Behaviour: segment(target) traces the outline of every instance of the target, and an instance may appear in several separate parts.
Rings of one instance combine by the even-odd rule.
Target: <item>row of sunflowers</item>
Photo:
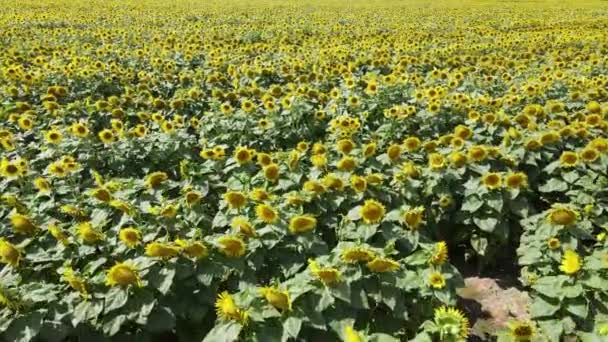
[[[490,341],[604,341],[608,335],[608,251],[607,247],[608,173],[608,5],[590,0],[566,4],[556,1],[490,3],[481,1],[286,1],[82,1],[26,0],[5,4],[0,15],[0,192],[0,339],[7,341],[153,341],[168,340],[191,341],[466,341],[474,336],[473,317],[456,294],[465,276],[493,269],[516,269],[519,286],[530,293],[529,319],[501,325]]]

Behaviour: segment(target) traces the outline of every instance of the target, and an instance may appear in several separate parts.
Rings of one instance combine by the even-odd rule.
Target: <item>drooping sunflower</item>
[[[13,267],[17,267],[21,258],[21,253],[18,248],[11,243],[4,239],[0,237],[0,262],[9,265]]]
[[[468,320],[461,311],[455,308],[443,306],[434,310],[434,323],[438,326],[440,333],[440,340],[448,340],[455,339],[464,342],[469,334],[469,322]]]
[[[399,262],[396,261],[390,258],[380,257],[377,256],[366,264],[367,268],[373,272],[379,273],[390,272],[397,270],[400,266]]]
[[[62,243],[63,245],[67,246],[69,243],[68,239],[60,227],[53,223],[48,226],[47,229],[51,235],[52,236],[58,241]]]
[[[240,238],[236,236],[222,236],[217,240],[218,246],[221,252],[225,255],[229,257],[240,257],[244,255],[246,251],[246,245],[244,241]]]
[[[119,239],[126,245],[130,248],[134,248],[141,243],[141,241],[142,235],[140,230],[136,228],[132,227],[125,227],[120,230],[119,235]]]
[[[133,286],[141,287],[142,283],[137,268],[133,266],[131,262],[127,261],[125,262],[117,263],[113,266],[109,270],[106,275],[106,286],[120,286],[122,287]]]
[[[244,207],[247,202],[247,198],[242,192],[236,191],[227,191],[223,196],[225,201],[226,201],[230,208],[234,208],[238,209]]]
[[[181,250],[185,255],[192,259],[198,260],[206,258],[209,254],[209,251],[207,247],[202,241],[194,240],[190,240],[176,239],[175,243]]]
[[[574,224],[578,220],[579,214],[577,211],[566,205],[557,203],[558,204],[553,204],[552,208],[549,212],[547,216],[547,220],[552,224],[562,226],[570,226]]]
[[[309,259],[308,261],[311,274],[321,281],[325,285],[330,285],[340,280],[341,272],[340,274],[339,270],[333,267],[322,267],[313,259]]]
[[[264,177],[268,180],[272,182],[274,182],[279,179],[280,175],[280,171],[278,165],[274,163],[271,163],[263,167],[263,169]]]
[[[574,251],[569,249],[564,252],[561,264],[559,268],[562,272],[568,275],[573,275],[577,273],[581,269],[582,265],[582,258]]]
[[[105,235],[100,231],[94,228],[91,222],[87,221],[78,224],[76,228],[78,234],[80,238],[84,243],[89,244],[94,244],[105,239]]]
[[[340,171],[352,171],[357,165],[357,164],[356,160],[352,157],[348,156],[344,156],[343,158],[339,160],[336,166]]]
[[[69,267],[64,270],[62,275],[62,279],[69,284],[72,289],[78,292],[84,296],[86,296],[88,292],[87,290],[86,281],[81,276],[77,275],[75,271]]]
[[[145,255],[152,257],[158,257],[168,259],[177,256],[179,253],[179,248],[173,245],[167,243],[159,242],[151,242],[146,245],[145,250]]]
[[[316,218],[311,215],[306,214],[304,215],[298,215],[291,218],[289,224],[289,229],[291,233],[296,234],[300,234],[308,232],[312,230],[316,227],[317,223]]]
[[[344,262],[349,263],[367,262],[371,260],[375,257],[375,254],[371,251],[365,248],[361,247],[352,247],[344,249],[341,253],[341,258]]]
[[[413,230],[417,230],[424,222],[424,215],[425,209],[423,206],[419,206],[407,210],[403,215],[402,220],[405,224],[407,228]]]
[[[13,211],[10,217],[11,223],[15,232],[21,234],[30,235],[34,233],[37,229],[37,227],[28,216],[18,213],[17,211]]]
[[[50,184],[45,178],[41,177],[37,177],[34,181],[34,187],[42,194],[49,194],[51,191],[51,186]]]
[[[364,204],[360,209],[360,214],[364,222],[368,224],[373,224],[381,222],[384,217],[386,210],[383,204],[373,199],[369,199],[364,202]]]
[[[255,229],[249,220],[249,219],[243,216],[234,217],[231,223],[232,228],[236,229],[240,233],[248,237],[251,237],[256,236],[256,231]]]
[[[168,175],[166,173],[161,171],[156,171],[158,172],[153,172],[147,175],[145,179],[145,186],[151,189],[156,188],[159,186],[168,179]]]
[[[291,299],[288,291],[279,289],[275,287],[261,287],[258,291],[266,300],[270,304],[276,309],[282,312],[291,311],[292,307]]]

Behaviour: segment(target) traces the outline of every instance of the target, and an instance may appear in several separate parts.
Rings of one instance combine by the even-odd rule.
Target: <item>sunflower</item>
[[[164,172],[160,171],[159,171],[148,174],[145,179],[145,184],[147,188],[151,189],[155,188],[159,186],[168,179],[168,175]]]
[[[430,263],[434,265],[442,265],[447,261],[448,257],[448,249],[447,245],[445,241],[441,241],[436,243],[435,243],[434,247],[433,254],[430,259]]]
[[[481,184],[482,184],[487,188],[491,190],[494,190],[500,188],[502,184],[502,178],[501,174],[494,172],[489,172],[485,174],[484,174],[482,178],[481,179]]]
[[[105,202],[109,202],[112,198],[112,196],[109,190],[103,187],[99,187],[95,189],[94,189],[89,192],[90,195],[100,201]]]
[[[441,289],[445,287],[446,285],[446,280],[444,276],[439,272],[433,272],[429,275],[428,279],[429,285],[430,286],[435,289]]]
[[[561,264],[558,268],[567,275],[573,275],[577,273],[581,269],[582,263],[582,259],[575,251],[568,249],[564,253]]]
[[[367,262],[371,260],[375,257],[375,254],[371,251],[362,247],[349,247],[351,248],[344,249],[341,253],[340,257],[344,262],[349,263]]]
[[[596,161],[597,160],[599,156],[599,152],[595,149],[588,147],[587,147],[580,151],[579,155],[582,160],[587,163],[591,163]]]
[[[31,235],[37,230],[37,227],[28,216],[21,214],[14,210],[10,216],[10,220],[12,225],[15,232],[20,234]]]
[[[404,140],[404,145],[405,149],[409,152],[413,152],[417,151],[420,147],[421,145],[421,141],[419,138],[415,137],[409,137]]]
[[[68,171],[66,167],[60,162],[52,162],[48,167],[48,172],[52,175],[58,177],[64,177],[68,175]]]
[[[8,161],[7,159],[3,159],[0,163],[0,174],[4,177],[10,179],[14,179],[19,177],[23,175],[25,173],[24,172],[17,161]]]
[[[343,158],[339,160],[336,166],[337,166],[338,170],[343,171],[347,171],[345,172],[352,171],[357,165],[357,164],[356,160],[352,157],[348,156],[344,156]]]
[[[456,339],[463,342],[466,341],[469,334],[469,322],[468,320],[461,311],[455,308],[443,306],[434,310],[434,323],[438,326],[440,333],[440,340],[447,340]]]
[[[17,267],[21,258],[21,254],[18,248],[9,242],[2,238],[0,238],[0,262],[11,266],[12,267]]]
[[[401,147],[399,144],[391,144],[388,148],[386,153],[389,159],[394,162],[398,160],[400,157],[402,152]]]
[[[513,341],[520,342],[529,342],[535,335],[535,328],[532,322],[523,322],[517,321],[515,322],[510,322],[508,325],[509,331],[509,335],[512,337]]]
[[[132,285],[133,286],[141,287],[142,285],[138,270],[128,261],[127,262],[117,263],[113,266],[109,270],[106,275],[106,286],[119,286],[124,287]]]
[[[260,204],[256,206],[255,210],[257,218],[263,222],[269,224],[275,223],[278,219],[278,214],[276,210],[271,206],[267,204]]]
[[[119,239],[126,245],[130,248],[134,248],[141,243],[141,240],[142,236],[141,231],[136,228],[132,227],[125,227],[127,228],[122,228],[119,233]]]
[[[93,227],[91,222],[87,221],[88,222],[83,222],[78,224],[76,228],[78,234],[80,238],[84,243],[89,244],[94,244],[98,242],[103,240],[105,237],[103,233]]]
[[[240,164],[238,165],[244,165],[250,162],[253,158],[255,154],[255,152],[251,149],[250,149],[243,147],[238,147],[235,151],[234,155],[234,159]]]
[[[274,182],[279,179],[280,175],[280,171],[278,165],[274,163],[271,163],[263,167],[263,169],[264,177],[268,180],[272,182]]]
[[[314,154],[316,155],[312,155],[310,158],[312,165],[318,169],[323,169],[327,164],[327,159],[326,154]]]
[[[547,216],[547,220],[551,223],[555,225],[564,226],[569,226],[574,224],[577,220],[579,215],[578,212],[572,209],[568,206],[561,204],[554,204],[549,212]]]
[[[451,195],[441,195],[438,201],[439,206],[442,208],[447,208],[451,206],[453,202],[453,199]]]
[[[508,188],[513,189],[523,188],[527,187],[528,183],[528,178],[526,174],[522,172],[517,172],[513,173],[510,173],[506,176],[505,183]]]
[[[290,297],[289,292],[284,290],[280,290],[274,287],[262,287],[258,291],[266,300],[270,304],[276,309],[282,312],[291,311],[292,305]]]
[[[379,257],[377,256],[366,264],[367,268],[373,272],[379,273],[390,272],[397,270],[400,266],[399,262],[398,262],[390,258]]]
[[[261,152],[260,153],[256,153],[255,157],[258,164],[259,165],[263,167],[266,166],[270,165],[272,162],[272,158],[270,154]]]
[[[363,156],[366,158],[368,158],[372,156],[376,153],[377,147],[377,143],[375,142],[371,142],[364,145],[363,150]]]
[[[103,143],[105,144],[109,144],[113,142],[114,142],[115,138],[113,131],[109,129],[104,129],[98,133],[98,136]]]
[[[62,243],[66,247],[69,243],[68,239],[60,228],[55,224],[50,224],[47,228],[47,229],[51,235],[52,236],[58,241]]]
[[[63,134],[58,130],[54,129],[52,129],[45,134],[45,139],[47,143],[53,144],[57,144],[61,142],[63,138]]]
[[[289,231],[294,234],[299,234],[308,232],[312,230],[316,227],[317,223],[316,218],[311,215],[306,214],[304,215],[298,215],[291,218],[289,224]]]
[[[240,216],[233,218],[233,219],[231,223],[231,227],[237,230],[242,234],[248,237],[252,237],[257,235],[256,231],[252,224],[250,222],[248,218],[241,216]]]
[[[182,252],[190,258],[197,260],[204,259],[209,255],[209,251],[206,245],[202,241],[194,240],[188,240],[176,239],[175,244],[180,248]]]
[[[564,168],[568,168],[575,167],[578,163],[578,155],[574,152],[570,151],[566,151],[561,154],[560,159],[560,165]]]
[[[303,190],[311,193],[320,194],[326,191],[326,187],[324,185],[317,181],[313,180],[308,180],[304,183],[303,188]]]
[[[344,342],[361,342],[363,341],[360,336],[358,332],[354,329],[352,325],[346,325],[343,330],[344,340]]]
[[[437,153],[430,153],[428,162],[431,169],[436,170],[442,169],[445,165],[445,160],[443,156],[441,154]]]
[[[422,205],[414,208],[408,209],[404,214],[402,218],[403,222],[404,222],[408,229],[417,230],[424,222],[424,215],[425,209]]]
[[[227,191],[223,196],[225,201],[226,201],[230,208],[234,208],[238,209],[244,207],[247,202],[247,197],[242,192],[234,191]]]
[[[309,259],[308,261],[311,274],[319,280],[325,285],[330,285],[340,280],[341,275],[338,269],[331,267],[321,267],[314,259]]]
[[[350,183],[351,187],[354,190],[359,193],[362,193],[366,191],[367,187],[367,182],[365,178],[360,176],[354,175],[350,178]]]
[[[488,153],[487,149],[483,146],[476,145],[469,148],[467,155],[468,159],[479,162],[480,161],[482,161],[486,159],[488,155]]]
[[[75,273],[73,269],[68,267],[64,271],[62,275],[62,279],[69,284],[72,289],[81,293],[81,294],[86,296],[88,292],[87,289],[85,280],[80,276]]]
[[[360,214],[366,224],[373,224],[381,222],[384,217],[386,210],[383,204],[373,199],[369,199],[364,202],[364,204],[360,209]]]
[[[549,249],[554,250],[555,250],[561,247],[561,243],[559,239],[554,237],[555,238],[549,238],[551,239],[547,240],[547,245]]]
[[[338,140],[336,144],[336,148],[340,153],[345,154],[349,154],[355,147],[355,145],[353,141],[349,139],[340,139],[342,140]]]
[[[248,316],[246,312],[237,306],[235,302],[233,297],[226,290],[218,295],[215,303],[216,313],[221,320],[228,321],[232,320],[245,324],[247,320]]]
[[[190,191],[189,191],[184,194],[184,198],[188,207],[191,207],[195,205],[200,202],[203,196],[202,193],[192,190]]]
[[[221,252],[225,255],[229,257],[240,257],[244,255],[246,251],[246,245],[244,241],[240,238],[235,236],[221,236],[217,241]]]
[[[23,130],[28,131],[32,129],[34,125],[34,121],[33,120],[30,116],[26,115],[23,115],[19,118],[18,123],[19,127]]]

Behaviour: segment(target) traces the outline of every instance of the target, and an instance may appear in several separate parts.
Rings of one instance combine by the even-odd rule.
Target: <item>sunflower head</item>
[[[526,322],[518,321],[508,323],[509,334],[515,342],[528,342],[535,336],[536,330],[532,322],[524,321]]]
[[[313,258],[308,260],[309,265],[309,269],[312,275],[316,277],[319,280],[325,285],[330,285],[340,280],[341,274],[339,270],[335,268],[331,267],[321,267]]]
[[[391,272],[396,270],[400,268],[400,263],[390,258],[380,257],[376,256],[375,258],[370,261],[366,264],[367,267],[370,271],[378,273]]]
[[[104,234],[100,231],[94,228],[91,222],[87,221],[86,222],[82,222],[77,225],[76,229],[79,236],[82,241],[86,244],[94,244],[101,241],[105,238]]]
[[[245,147],[238,147],[235,151],[234,155],[234,159],[241,165],[244,165],[250,162],[253,158],[255,154],[255,150],[249,149]]]
[[[431,256],[430,260],[429,260],[431,264],[436,265],[442,265],[447,261],[448,257],[448,249],[447,245],[445,241],[442,241],[435,243],[432,256]]]
[[[276,209],[271,206],[267,204],[258,204],[255,209],[256,215],[259,220],[265,223],[270,224],[274,223],[278,221],[279,215]]]
[[[528,178],[526,174],[522,172],[514,172],[516,173],[511,173],[506,176],[505,183],[508,188],[513,189],[523,188],[527,187],[528,183]]]
[[[1,238],[0,239],[0,262],[9,265],[13,267],[17,267],[21,258],[21,254],[18,248],[9,242]]]
[[[218,246],[221,252],[225,255],[229,257],[240,257],[244,255],[246,251],[246,245],[244,241],[240,238],[235,236],[222,236],[217,240]]]
[[[159,242],[151,242],[146,245],[145,250],[146,255],[152,257],[158,257],[168,259],[177,256],[179,253],[179,248],[173,245],[165,243]]]
[[[347,325],[346,327],[345,325],[343,332],[344,338],[344,342],[361,342],[362,340],[358,332],[354,329],[352,325]]]
[[[145,183],[148,188],[155,188],[159,186],[168,179],[168,175],[164,172],[158,171],[159,172],[154,172],[146,176]]]
[[[239,307],[235,302],[233,296],[226,291],[219,293],[215,303],[215,305],[217,315],[221,320],[228,321],[232,320],[240,323],[245,324],[248,318],[247,312]]]
[[[308,232],[312,230],[316,227],[317,223],[316,218],[311,215],[304,214],[306,215],[298,215],[291,218],[289,224],[289,229],[291,233],[295,234],[299,234]]]
[[[279,167],[277,164],[273,163],[269,163],[269,164],[263,167],[263,169],[264,177],[268,180],[272,182],[274,182],[279,179],[280,173]]]
[[[232,228],[236,229],[238,232],[248,237],[253,237],[257,235],[256,231],[252,224],[251,223],[248,218],[241,216],[240,216],[233,218],[233,219],[231,223]]]
[[[246,204],[247,200],[247,198],[242,192],[236,191],[229,191],[224,194],[224,199],[227,203],[230,208],[234,208],[238,209],[242,207]]]
[[[500,173],[492,172],[488,172],[482,176],[481,183],[487,188],[491,190],[494,190],[500,188],[502,184],[502,176]]]
[[[122,286],[120,287],[134,286],[141,287],[142,285],[138,270],[129,262],[118,263],[113,266],[109,270],[106,275],[106,285],[111,286]]]
[[[119,233],[119,239],[126,245],[130,248],[133,248],[140,244],[142,236],[141,231],[136,228],[132,227],[125,227],[127,228],[122,228]]]
[[[360,209],[360,214],[366,224],[373,224],[381,222],[384,217],[386,210],[383,204],[373,199],[369,199],[364,202],[364,204]]]
[[[275,287],[264,287],[259,289],[259,293],[265,298],[268,303],[278,310],[282,312],[291,311],[292,305],[291,299],[288,291],[280,290]]]
[[[570,168],[575,167],[578,163],[578,155],[574,152],[570,151],[566,151],[561,154],[560,159],[560,163],[561,167],[566,168]]]
[[[209,255],[209,251],[206,245],[202,241],[194,240],[188,240],[176,239],[175,243],[181,250],[185,255],[192,259],[197,260],[204,259]]]
[[[568,249],[564,253],[561,264],[559,268],[561,271],[568,275],[573,275],[577,273],[581,269],[582,265],[582,259],[575,251]]]
[[[570,226],[574,224],[578,220],[579,214],[577,211],[566,205],[560,204],[554,204],[552,208],[549,212],[547,216],[547,220],[552,224],[560,226]]]
[[[10,219],[11,223],[15,232],[21,234],[30,235],[34,233],[37,229],[37,227],[27,215],[20,214],[15,210],[11,213]]]
[[[446,285],[446,280],[444,276],[439,272],[433,272],[429,275],[428,280],[429,286],[435,289],[441,289],[445,287]]]
[[[417,230],[424,222],[424,216],[425,208],[422,206],[417,206],[419,207],[412,208],[406,211],[403,215],[402,219],[408,229]]]
[[[442,340],[455,339],[459,341],[465,341],[469,334],[469,322],[468,320],[461,311],[455,308],[443,306],[434,310],[434,322],[439,328]]]

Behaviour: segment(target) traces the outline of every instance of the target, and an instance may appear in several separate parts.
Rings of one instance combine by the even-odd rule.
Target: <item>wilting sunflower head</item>
[[[164,172],[154,172],[146,176],[145,183],[148,188],[156,188],[168,179],[168,175]]]
[[[228,191],[223,196],[225,201],[226,201],[230,208],[234,208],[238,209],[244,206],[247,202],[247,198],[242,192],[236,191]]]
[[[150,257],[158,257],[168,259],[177,256],[179,253],[179,248],[173,245],[167,243],[157,242],[151,242],[146,245],[145,250],[145,254]]]
[[[207,247],[202,241],[194,240],[188,240],[176,239],[175,243],[181,250],[185,255],[192,259],[198,260],[206,258],[209,254],[209,251]]]
[[[257,234],[255,229],[249,220],[249,219],[243,216],[234,217],[231,223],[231,227],[235,229],[240,233],[248,237],[252,237],[257,235],[255,234]]]
[[[265,298],[268,303],[278,310],[283,312],[287,311],[291,311],[292,305],[290,297],[289,292],[284,290],[280,290],[275,287],[264,287],[259,289],[259,293]]]
[[[10,219],[14,231],[19,234],[32,235],[37,229],[37,227],[27,215],[20,214],[14,209],[11,214]]]
[[[363,247],[350,247],[343,250],[341,254],[341,258],[344,262],[349,263],[367,262],[371,260],[375,257],[375,254],[371,251]]]
[[[570,226],[574,224],[578,219],[579,213],[571,207],[567,205],[557,203],[553,205],[549,212],[547,216],[547,220],[552,224],[562,226]]]
[[[289,224],[289,229],[291,233],[295,234],[299,234],[308,232],[312,230],[316,227],[317,223],[317,219],[311,215],[306,214],[304,215],[297,215],[291,218]]]
[[[88,221],[82,222],[77,225],[76,229],[79,236],[82,241],[86,244],[94,244],[101,241],[105,238],[104,234],[100,231],[93,227],[92,223]]]
[[[308,261],[311,274],[321,281],[325,285],[330,285],[340,280],[341,274],[338,269],[331,267],[322,267],[313,259],[309,259]]]
[[[4,239],[0,238],[0,262],[9,265],[13,267],[17,267],[21,258],[21,254],[18,248],[12,244]]]
[[[390,272],[397,270],[400,266],[399,262],[396,261],[390,258],[378,257],[378,256],[373,259],[367,263],[367,268],[373,272],[379,273]]]

